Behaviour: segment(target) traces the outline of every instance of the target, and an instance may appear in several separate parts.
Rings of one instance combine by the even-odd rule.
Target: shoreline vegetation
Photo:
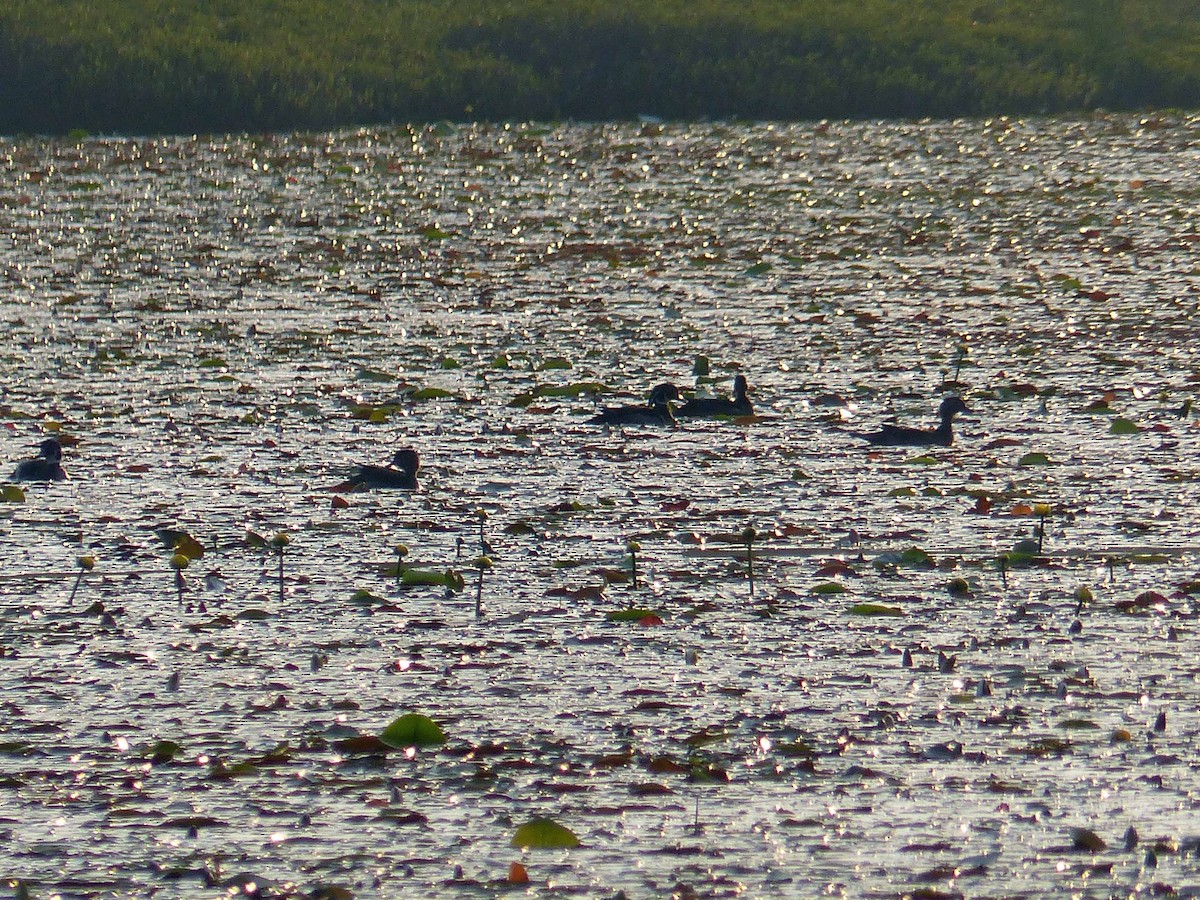
[[[492,120],[630,119],[643,114],[668,119],[868,119],[1080,112],[1094,109],[1193,108],[1200,106],[1200,5],[1194,0],[694,0],[481,0],[472,4],[431,0],[8,0],[0,10],[0,134],[72,132],[191,133],[322,129],[393,122]]]

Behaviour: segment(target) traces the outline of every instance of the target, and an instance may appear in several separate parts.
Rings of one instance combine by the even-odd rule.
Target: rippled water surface
[[[64,436],[70,482],[27,486],[0,506],[0,877],[37,897],[255,896],[1002,897],[1200,894],[1196,599],[1200,574],[1200,426],[1186,403],[1199,389],[1200,119],[1172,116],[860,124],[445,127],[260,138],[0,142],[2,452],[7,470],[49,431]],[[694,390],[699,356],[718,394],[746,372],[757,417],[609,431],[586,423],[599,404],[635,403],[662,380]],[[971,408],[952,448],[870,450],[857,436],[891,417],[925,426],[947,392],[963,392]],[[385,462],[399,445],[416,446],[425,464],[418,493],[334,491],[357,461]],[[387,752],[369,738],[407,711],[430,716],[448,735],[444,746]],[[553,850],[512,847],[517,826],[544,815],[573,830],[581,846]],[[465,590],[395,585],[396,544],[414,568],[465,573]],[[180,598],[162,528],[186,532],[206,550],[188,565]],[[246,537],[288,532],[282,595],[274,556]],[[475,616],[481,509],[491,561]],[[631,623],[607,618],[628,605],[657,614]],[[752,597],[742,532],[755,527]],[[638,586],[629,583],[628,541],[637,541]],[[71,601],[80,556],[95,557]],[[518,860],[530,883],[507,883]]]

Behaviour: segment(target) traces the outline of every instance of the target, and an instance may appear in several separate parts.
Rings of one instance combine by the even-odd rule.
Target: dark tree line
[[[0,11],[0,133],[60,133],[75,129],[137,133],[310,129],[377,122],[482,119],[607,119],[649,114],[670,118],[761,118],[784,119],[936,116],[1077,111],[1095,108],[1200,107],[1200,3],[1195,0],[753,0],[485,0],[471,4],[427,0],[11,0]]]

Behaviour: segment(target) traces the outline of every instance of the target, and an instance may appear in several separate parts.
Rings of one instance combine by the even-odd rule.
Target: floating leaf
[[[359,367],[357,374],[358,380],[373,382],[394,382],[397,378],[390,373],[367,367]]]
[[[910,568],[928,569],[932,569],[937,566],[931,556],[925,551],[918,547],[914,546],[904,551],[900,556],[900,563]]]
[[[391,747],[399,749],[414,746],[432,746],[446,743],[446,737],[441,728],[428,717],[415,713],[408,713],[394,720],[379,736],[379,740]]]
[[[1038,452],[1030,452],[1022,456],[1018,461],[1018,466],[1027,467],[1049,465],[1051,461],[1046,454]]]
[[[922,454],[905,460],[905,464],[910,465],[934,465],[938,463],[938,459],[930,454]]]
[[[1125,418],[1117,417],[1112,422],[1109,431],[1110,434],[1119,435],[1128,435],[1140,433],[1141,428],[1131,421]]]
[[[554,397],[558,398],[571,397],[577,397],[582,394],[599,394],[609,392],[610,388],[602,383],[594,382],[577,382],[564,385],[538,385],[533,392],[534,397]]]
[[[843,593],[848,590],[845,586],[836,582],[828,582],[816,585],[812,589],[812,593],[822,595],[827,595]]]
[[[8,503],[24,503],[26,498],[25,492],[19,486],[12,484],[5,484],[0,487],[0,501]]]
[[[1100,852],[1107,848],[1107,843],[1092,830],[1081,827],[1074,827],[1069,830],[1072,846],[1076,849],[1096,853]]]
[[[459,592],[463,589],[464,581],[461,575],[451,568],[441,572],[431,570],[405,569],[401,574],[401,584],[407,587],[422,586],[439,586]]]
[[[512,838],[511,846],[530,849],[576,848],[580,843],[576,835],[566,827],[546,818],[537,818],[519,827]]]
[[[389,601],[384,600],[381,596],[372,593],[365,588],[360,588],[350,595],[350,602],[356,606],[376,606],[384,604]]]
[[[570,360],[564,357],[550,357],[543,360],[538,368],[543,371],[572,369],[573,365]]]
[[[661,619],[656,611],[640,608],[628,608],[609,612],[606,616],[607,620],[613,622],[641,622],[646,619],[652,617],[659,620],[661,625]]]
[[[455,395],[450,391],[444,389],[433,387],[425,387],[412,392],[408,395],[409,399],[416,401],[421,401],[453,398]]]
[[[879,603],[868,602],[856,604],[850,607],[849,612],[852,615],[870,617],[899,617],[904,615],[903,611],[899,607],[891,606]]]

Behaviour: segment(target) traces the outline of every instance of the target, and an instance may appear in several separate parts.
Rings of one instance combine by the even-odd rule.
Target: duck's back
[[[719,398],[699,398],[690,400],[677,410],[676,415],[684,417],[743,416],[754,415],[753,407],[748,398],[742,397],[733,399]]]
[[[68,478],[60,463],[49,460],[43,457],[37,457],[30,459],[24,460],[18,464],[13,476],[13,481],[62,481]]]

